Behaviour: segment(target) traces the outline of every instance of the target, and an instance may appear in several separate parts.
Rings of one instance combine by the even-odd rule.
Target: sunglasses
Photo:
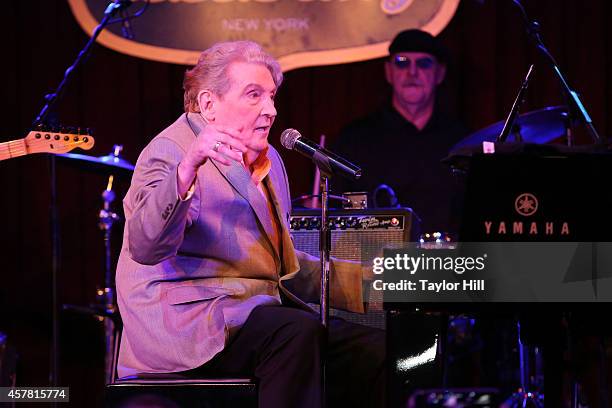
[[[414,62],[417,68],[422,70],[426,70],[430,69],[434,66],[435,62],[434,58],[428,57],[422,57],[414,60]],[[396,55],[392,60],[394,64],[397,68],[404,69],[408,69],[412,64],[413,60],[409,58],[405,56],[400,55]]]

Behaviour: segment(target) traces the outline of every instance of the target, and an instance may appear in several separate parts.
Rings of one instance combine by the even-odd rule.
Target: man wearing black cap
[[[334,181],[335,191],[369,191],[371,204],[382,206],[395,205],[395,200],[380,200],[382,194],[373,194],[382,183],[388,185],[397,196],[397,204],[413,208],[422,220],[421,231],[426,232],[441,231],[454,232],[458,231],[460,198],[458,181],[454,179],[448,167],[440,163],[454,144],[467,134],[464,127],[441,112],[436,102],[436,90],[445,78],[448,56],[446,49],[435,37],[423,31],[413,29],[400,32],[389,45],[389,58],[385,63],[385,76],[392,88],[391,104],[345,127],[334,148],[336,152],[362,167],[365,175],[357,182]]]

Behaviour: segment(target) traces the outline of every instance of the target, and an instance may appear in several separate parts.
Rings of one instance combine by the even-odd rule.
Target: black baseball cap
[[[429,33],[418,29],[409,29],[401,32],[395,36],[389,47],[389,53],[391,56],[400,52],[422,52],[430,54],[436,57],[439,62],[448,63],[449,55],[448,51],[440,41]]]

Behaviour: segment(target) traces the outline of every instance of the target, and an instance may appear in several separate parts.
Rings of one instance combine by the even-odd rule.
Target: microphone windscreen
[[[297,139],[301,137],[301,136],[300,132],[294,129],[290,128],[285,130],[281,133],[280,140],[282,145],[286,148],[290,150],[293,150],[293,148]]]

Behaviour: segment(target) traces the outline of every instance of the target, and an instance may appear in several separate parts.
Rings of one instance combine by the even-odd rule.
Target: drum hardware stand
[[[507,136],[512,132],[519,111],[522,104],[524,103],[525,93],[528,87],[529,81],[535,64],[531,64],[527,73],[523,81],[520,89],[514,101],[513,105],[507,118],[501,133],[497,138],[496,142],[501,143],[505,143]],[[516,133],[516,138],[518,142],[522,141],[520,130]]]
[[[511,0],[519,9],[525,23],[527,33],[529,37],[551,67],[565,92],[566,96],[570,103],[570,111],[575,111],[578,115],[581,121],[585,124],[594,143],[603,144],[605,141],[598,133],[594,126],[590,117],[578,94],[571,88],[561,71],[556,61],[550,52],[544,44],[541,37],[540,30],[540,25],[536,20],[531,20],[527,14],[525,9],[520,0]]]
[[[117,331],[118,309],[117,311],[112,266],[111,239],[113,224],[118,221],[121,221],[121,217],[111,210],[111,205],[115,198],[115,194],[112,189],[112,185],[114,180],[114,176],[110,174],[106,190],[102,192],[103,206],[99,213],[99,228],[104,232],[105,260],[105,288],[97,290],[97,299],[98,305],[107,313],[104,319],[105,339],[105,371],[107,384],[114,376],[112,372],[114,353],[114,347]],[[115,145],[113,155],[118,158],[123,146],[119,145]]]
[[[49,154],[50,170],[50,219],[52,239],[52,279],[52,334],[50,356],[49,386],[58,386],[59,372],[58,368],[59,356],[59,343],[58,286],[57,279],[60,262],[60,245],[59,222],[57,206],[57,187],[56,164],[55,155]],[[126,23],[131,18],[140,16],[147,8],[149,0],[145,4],[138,12],[131,16],[124,16],[120,18],[113,18],[118,12],[122,12],[131,5],[131,0],[115,0],[110,2],[105,10],[103,19],[93,32],[90,39],[79,53],[75,61],[66,71],[62,80],[54,92],[47,94],[44,98],[46,102],[33,123],[34,127],[45,124],[48,120],[51,112],[63,95],[67,86],[77,70],[87,58],[95,41],[104,28],[110,24],[118,22]],[[51,405],[56,406],[56,402]]]
[[[569,111],[566,120],[566,131],[567,143],[570,147],[573,143],[573,133],[571,127],[575,115],[585,125],[590,136],[594,144],[604,145],[607,141],[599,135],[593,124],[591,119],[577,92],[570,87],[566,79],[562,73],[555,59],[543,42],[540,31],[540,24],[536,21],[530,19],[525,9],[520,0],[512,0],[519,10],[524,21],[526,30],[530,39],[552,69],[560,84],[563,89],[568,102]],[[526,389],[525,372],[527,359],[525,357],[526,349],[521,340],[520,325],[520,321],[517,322],[520,359],[521,381],[521,389],[519,393],[515,393],[511,398],[512,402],[512,407],[526,407],[530,406],[537,407],[544,406],[543,401],[544,396],[530,392]],[[578,384],[574,381],[572,392],[572,406],[578,406]]]
[[[525,345],[523,343],[521,335],[521,327],[520,320],[517,320],[517,343],[519,354],[520,384],[520,389],[511,396],[508,402],[509,402],[511,408],[544,408],[544,394],[533,391],[530,391],[529,366],[528,356],[529,352],[529,348]]]
[[[99,221],[98,226],[103,232],[104,236],[105,258],[105,268],[104,287],[96,290],[96,303],[87,307],[72,305],[63,305],[63,309],[94,316],[100,321],[104,322],[105,342],[105,373],[106,383],[109,383],[113,377],[113,371],[114,345],[121,322],[116,305],[116,301],[113,276],[111,242],[113,224],[123,219],[112,210],[111,206],[116,196],[112,189],[115,176],[110,174],[106,188],[101,195],[103,202],[103,206],[98,215]],[[123,149],[123,145],[114,145],[114,149],[111,155],[120,160],[120,153]]]

